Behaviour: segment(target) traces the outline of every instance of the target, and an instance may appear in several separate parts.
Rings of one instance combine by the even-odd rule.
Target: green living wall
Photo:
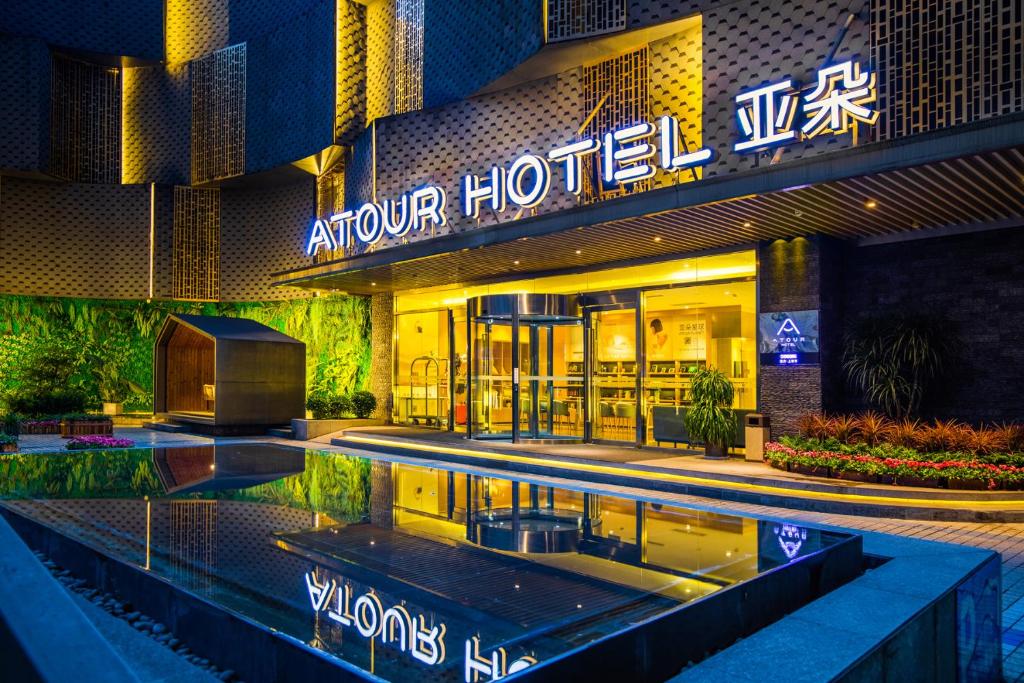
[[[74,350],[67,362],[75,366],[70,382],[84,389],[97,407],[100,402],[100,370],[112,370],[129,382],[132,389],[124,404],[128,411],[151,412],[153,404],[153,347],[156,335],[168,314],[177,313],[240,317],[256,320],[306,343],[307,371],[307,391],[324,390],[334,394],[365,388],[370,360],[370,326],[369,299],[336,294],[290,301],[251,303],[204,303],[196,302],[103,300],[0,295],[0,413],[5,409],[6,399],[26,383],[23,371],[32,356],[57,341]]]

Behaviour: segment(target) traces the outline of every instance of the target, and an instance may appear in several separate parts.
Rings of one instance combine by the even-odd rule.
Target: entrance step
[[[266,431],[268,435],[282,438],[291,439],[295,438],[293,431],[290,427],[280,427],[278,428],[271,428]]]
[[[168,422],[144,422],[142,426],[145,428],[157,431],[172,433],[186,433],[190,431],[189,427],[185,425]]]

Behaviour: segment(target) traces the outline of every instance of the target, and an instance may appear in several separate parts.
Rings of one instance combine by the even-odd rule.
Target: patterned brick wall
[[[424,63],[424,107],[433,107],[467,97],[534,54],[542,45],[542,0],[492,0],[486,3],[475,0],[427,0],[425,16]]]
[[[719,160],[707,168],[708,176],[744,170],[767,163],[769,159],[756,155],[737,154],[732,149],[738,133],[735,115],[735,96],[739,91],[790,77],[799,82],[810,83],[812,75],[821,65],[849,12],[857,13],[860,18],[852,24],[836,54],[837,59],[858,57],[865,65],[870,58],[866,0],[804,0],[782,3],[777,0],[755,0],[751,2],[723,3],[709,9],[703,14],[703,44],[704,134],[705,144],[717,149]],[[850,147],[852,135],[820,136],[812,140],[788,145],[781,157],[782,162],[830,152]]]
[[[367,12],[365,7],[354,0],[337,0],[336,72],[335,139],[337,144],[350,145],[364,128],[367,107],[366,94],[367,83],[366,74],[366,60],[367,38],[366,22]]]
[[[130,68],[123,69],[124,79],[123,107],[124,113],[122,182],[129,183],[154,182],[169,184],[185,184],[190,179],[190,117],[191,95],[188,63]]]
[[[0,181],[0,292],[24,294],[125,299],[146,298],[149,284],[149,225],[150,191],[146,185],[111,185],[44,182],[4,177]]]
[[[48,167],[50,71],[50,54],[44,42],[33,39],[0,35],[0,100],[0,170],[28,172],[44,170]]]
[[[316,209],[316,187],[314,177],[283,185],[245,189],[222,189],[221,258],[221,299],[225,301],[251,301],[299,298],[306,295],[303,291],[272,287],[271,273],[297,268],[305,263],[301,232],[295,226],[307,226]]]
[[[1024,421],[1024,403],[1020,398],[1024,375],[1024,278],[1024,225],[1003,230],[866,247],[844,245],[841,298],[847,321],[869,316],[918,315],[941,321],[958,342],[954,360],[925,397],[922,407],[926,414],[978,423],[993,421]],[[847,392],[841,408],[860,409],[855,393]]]
[[[390,420],[392,413],[393,349],[394,297],[389,292],[371,296],[371,361],[368,388],[377,398],[377,409],[372,417],[379,419]]]
[[[308,9],[247,43],[247,59],[245,161],[245,173],[270,169],[319,152],[334,142],[335,94],[332,87],[336,62],[335,56],[334,3],[317,2]]]
[[[366,111],[367,122],[393,113],[394,70],[392,65],[393,51],[395,14],[394,0],[372,0],[367,4],[366,13]]]
[[[111,55],[122,55],[155,60],[162,59],[164,49],[163,0],[107,0],[100,2],[81,0],[68,0],[58,3],[41,3],[36,0],[5,0],[0,16],[0,33],[35,37],[57,47]]]

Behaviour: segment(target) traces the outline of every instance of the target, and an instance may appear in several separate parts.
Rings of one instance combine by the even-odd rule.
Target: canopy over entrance
[[[305,344],[251,319],[189,315],[170,315],[158,335],[154,352],[154,377],[155,411],[161,417],[222,428],[263,427],[283,424],[304,415],[305,391]]]

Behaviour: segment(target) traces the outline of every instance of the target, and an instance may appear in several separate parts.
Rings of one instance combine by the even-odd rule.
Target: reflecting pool
[[[9,510],[182,587],[214,603],[383,678],[486,681],[521,671],[841,542],[846,536],[821,530],[685,508],[573,487],[552,486],[543,479],[514,480],[455,465],[449,469],[263,444],[232,445],[0,456],[0,496]]]

